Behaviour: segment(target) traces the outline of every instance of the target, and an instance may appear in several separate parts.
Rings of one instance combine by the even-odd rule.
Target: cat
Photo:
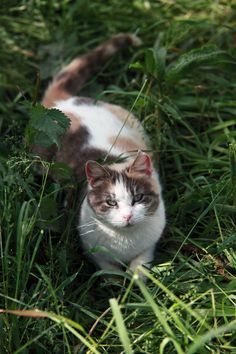
[[[49,108],[54,107],[64,112],[71,122],[70,128],[62,138],[62,144],[60,149],[54,148],[40,151],[46,158],[69,165],[73,170],[79,184],[86,176],[87,184],[85,197],[82,202],[78,219],[78,229],[83,248],[93,261],[100,269],[111,270],[121,269],[125,265],[133,272],[139,264],[150,267],[153,260],[155,247],[163,232],[165,225],[165,210],[158,173],[153,166],[152,157],[149,152],[149,142],[144,130],[138,120],[131,113],[120,106],[83,97],[75,97],[77,93],[90,77],[98,71],[110,56],[115,54],[119,50],[132,45],[140,45],[139,40],[136,36],[129,34],[118,34],[86,54],[75,59],[56,76],[45,92],[42,102],[44,106]]]

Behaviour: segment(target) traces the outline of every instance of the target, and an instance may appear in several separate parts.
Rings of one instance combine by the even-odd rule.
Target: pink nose
[[[132,215],[133,214],[126,214],[128,215],[124,215],[123,218],[125,221],[129,221],[131,219]]]

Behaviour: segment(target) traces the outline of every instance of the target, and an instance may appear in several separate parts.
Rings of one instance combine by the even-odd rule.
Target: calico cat
[[[158,174],[152,163],[151,154],[144,152],[148,150],[148,140],[142,127],[139,122],[130,112],[119,106],[82,97],[74,96],[83,85],[105,62],[108,58],[119,50],[129,46],[139,44],[138,38],[129,34],[118,34],[88,53],[74,60],[57,75],[47,89],[42,102],[45,107],[54,107],[64,112],[70,120],[71,124],[69,129],[62,139],[62,145],[60,149],[44,150],[45,157],[55,161],[65,163],[72,168],[79,183],[86,175],[87,181],[86,195],[82,203],[78,220],[78,229],[84,250],[88,253],[97,266],[106,270],[120,269],[122,265],[127,265],[133,272],[138,265],[144,265],[149,267],[153,259],[155,246],[163,231],[165,224],[165,213]]]

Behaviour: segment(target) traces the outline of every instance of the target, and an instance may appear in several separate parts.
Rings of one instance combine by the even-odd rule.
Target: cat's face
[[[159,201],[159,197],[156,188],[153,184],[152,173],[152,168],[150,158],[147,154],[139,152],[135,160],[130,165],[121,171],[117,171],[108,167],[104,167],[93,161],[88,162],[86,166],[86,173],[90,189],[87,196],[88,202],[95,214],[111,225],[119,228],[132,226],[142,222],[154,213],[158,207]]]

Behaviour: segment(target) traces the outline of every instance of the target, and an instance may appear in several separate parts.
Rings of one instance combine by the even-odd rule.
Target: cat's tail
[[[85,54],[73,60],[69,65],[62,69],[49,86],[44,95],[42,102],[44,106],[49,107],[53,106],[56,100],[65,99],[77,94],[81,88],[91,76],[97,72],[105,63],[109,57],[113,55],[120,50],[126,47],[133,46],[137,46],[141,44],[140,39],[134,35],[130,34],[117,34],[99,46]]]

